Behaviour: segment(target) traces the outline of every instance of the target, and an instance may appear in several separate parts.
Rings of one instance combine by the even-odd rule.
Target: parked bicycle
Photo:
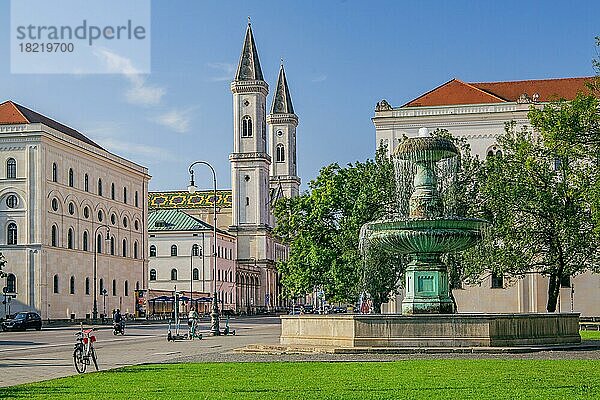
[[[78,373],[85,373],[88,364],[89,366],[92,361],[97,372],[98,368],[97,359],[93,343],[96,342],[96,336],[91,333],[97,329],[88,329],[84,330],[82,325],[80,331],[75,333],[76,338],[76,342],[73,353],[73,358],[75,367]]]

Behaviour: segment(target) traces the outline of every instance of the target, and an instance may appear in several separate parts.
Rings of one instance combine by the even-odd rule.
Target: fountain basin
[[[475,245],[481,238],[481,230],[489,223],[485,220],[464,218],[438,218],[434,219],[412,219],[372,222],[368,224],[369,236],[369,242],[386,250],[403,254],[430,253],[445,253],[462,251]]]

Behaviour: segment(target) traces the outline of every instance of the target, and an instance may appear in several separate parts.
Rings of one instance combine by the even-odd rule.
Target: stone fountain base
[[[434,347],[487,347],[528,346],[578,344],[582,342],[579,333],[579,314],[575,313],[563,314],[454,314],[405,316],[394,314],[372,315],[351,314],[345,315],[315,315],[281,316],[282,325],[280,340],[280,345],[301,346],[325,346],[347,348]]]

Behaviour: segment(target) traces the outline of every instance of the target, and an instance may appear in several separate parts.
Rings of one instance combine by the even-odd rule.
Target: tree
[[[588,270],[598,271],[600,267],[600,244],[598,226],[593,222],[598,220],[598,205],[593,188],[597,186],[600,168],[598,146],[600,114],[598,101],[594,96],[579,94],[574,101],[551,102],[541,109],[532,108],[528,115],[534,130],[526,128],[517,131],[514,123],[507,125],[506,133],[498,139],[503,152],[501,156],[488,157],[485,169],[485,178],[481,190],[482,207],[493,224],[485,243],[485,251],[480,253],[479,264],[492,264],[496,270],[516,275],[535,271],[547,276],[549,280],[547,312],[555,312],[561,280]]]

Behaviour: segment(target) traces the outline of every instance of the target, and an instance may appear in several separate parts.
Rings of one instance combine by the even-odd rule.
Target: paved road
[[[236,336],[218,337],[209,337],[207,333],[209,329],[209,322],[204,321],[199,325],[205,336],[202,340],[166,342],[167,324],[129,325],[124,336],[113,336],[112,329],[107,327],[96,332],[97,339],[96,348],[100,370],[143,363],[163,362],[184,357],[202,356],[204,360],[209,360],[214,356],[216,360],[220,354],[229,353],[234,349],[255,343],[277,344],[280,331],[279,317],[259,317],[254,318],[242,318],[230,321],[230,328],[236,330]],[[76,374],[73,364],[72,356],[76,327],[63,328],[45,329],[39,332],[34,331],[20,332],[0,332],[0,387],[44,380]],[[87,366],[93,371],[93,366]]]

